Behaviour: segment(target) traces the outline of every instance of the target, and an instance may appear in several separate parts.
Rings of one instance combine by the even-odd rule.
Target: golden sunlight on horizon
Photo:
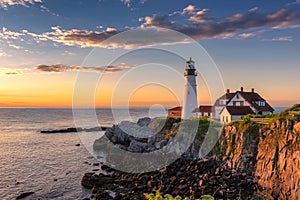
[[[74,84],[76,80],[76,73],[72,72],[65,72],[63,73],[44,73],[26,74],[15,76],[0,76],[0,107],[72,107]],[[116,73],[103,76],[103,81],[95,91],[96,91],[95,97],[91,97],[95,100],[95,105],[87,105],[83,103],[81,107],[109,107],[113,106],[118,107],[126,106],[135,107],[150,107],[154,105],[161,105],[164,107],[171,107],[180,105],[181,103],[183,92],[181,90],[184,86],[178,85],[173,92],[161,86],[153,84],[138,87],[132,91],[127,91],[126,89],[131,83],[126,82],[120,86],[119,90],[122,94],[114,95],[114,91],[119,75]],[[280,107],[291,106],[297,103],[297,97],[291,91],[287,91],[283,88],[269,89],[257,88],[258,92],[271,103],[271,105]],[[203,81],[199,75],[198,82],[198,103],[204,105],[211,104],[208,90]],[[280,97],[273,94],[280,89],[282,91]],[[232,91],[237,88],[230,88]]]

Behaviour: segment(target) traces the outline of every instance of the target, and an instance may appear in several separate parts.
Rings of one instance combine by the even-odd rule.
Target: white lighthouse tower
[[[186,80],[185,82],[185,86],[184,99],[182,113],[182,119],[188,119],[192,117],[193,115],[193,113],[192,113],[194,109],[198,108],[197,91],[196,79],[197,73],[195,67],[195,63],[190,57],[190,60],[186,62],[186,67],[184,75]]]

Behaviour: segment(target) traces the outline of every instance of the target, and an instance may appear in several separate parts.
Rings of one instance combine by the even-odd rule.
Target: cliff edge
[[[247,174],[253,176],[254,181],[257,182],[260,187],[260,193],[267,199],[300,199],[300,145],[299,141],[300,125],[299,121],[288,116],[287,112],[280,115],[279,119],[271,119],[271,123],[262,125],[251,121],[250,120],[238,121],[224,127],[223,132],[220,138],[220,146],[224,151],[223,160],[226,160],[229,166],[239,171]]]

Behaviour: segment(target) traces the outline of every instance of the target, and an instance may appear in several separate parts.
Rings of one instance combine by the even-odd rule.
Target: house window
[[[212,113],[208,112],[208,116],[211,116],[211,114]]]
[[[226,122],[228,122],[228,116],[226,116]]]
[[[222,120],[224,122],[226,121],[223,119],[225,119],[223,115]]]
[[[236,102],[234,100],[233,102],[233,106],[236,106]]]
[[[239,94],[238,95],[237,93],[236,98],[239,99]]]
[[[203,111],[201,115],[204,116],[204,112]]]
[[[242,102],[244,101],[240,102],[240,106],[244,106],[244,102]]]
[[[225,105],[226,104],[226,100],[220,100],[220,105]]]

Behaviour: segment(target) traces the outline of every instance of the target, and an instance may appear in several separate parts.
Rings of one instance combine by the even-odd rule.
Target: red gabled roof
[[[252,107],[258,111],[260,111],[273,112],[274,110],[266,101],[266,100],[261,97],[258,93],[254,92],[239,92],[239,93],[246,101],[250,103]],[[265,105],[264,106],[260,106],[255,103],[258,101],[264,101],[265,103]]]
[[[236,115],[241,116],[239,115],[255,114],[252,109],[248,106],[227,106],[225,107],[230,114],[231,115]]]
[[[219,100],[223,99],[224,100],[228,100],[232,98],[234,98],[232,97],[236,94],[234,93],[225,93],[224,95],[217,99],[214,105],[215,106],[223,106],[225,105],[220,105],[220,101]]]
[[[193,112],[193,113],[196,112],[202,112],[206,113],[213,112],[213,106],[209,105],[204,105],[200,106],[198,107],[200,108],[196,108]]]
[[[174,107],[168,110],[169,111],[181,111],[182,109],[182,107],[180,106],[176,106],[178,107]]]

